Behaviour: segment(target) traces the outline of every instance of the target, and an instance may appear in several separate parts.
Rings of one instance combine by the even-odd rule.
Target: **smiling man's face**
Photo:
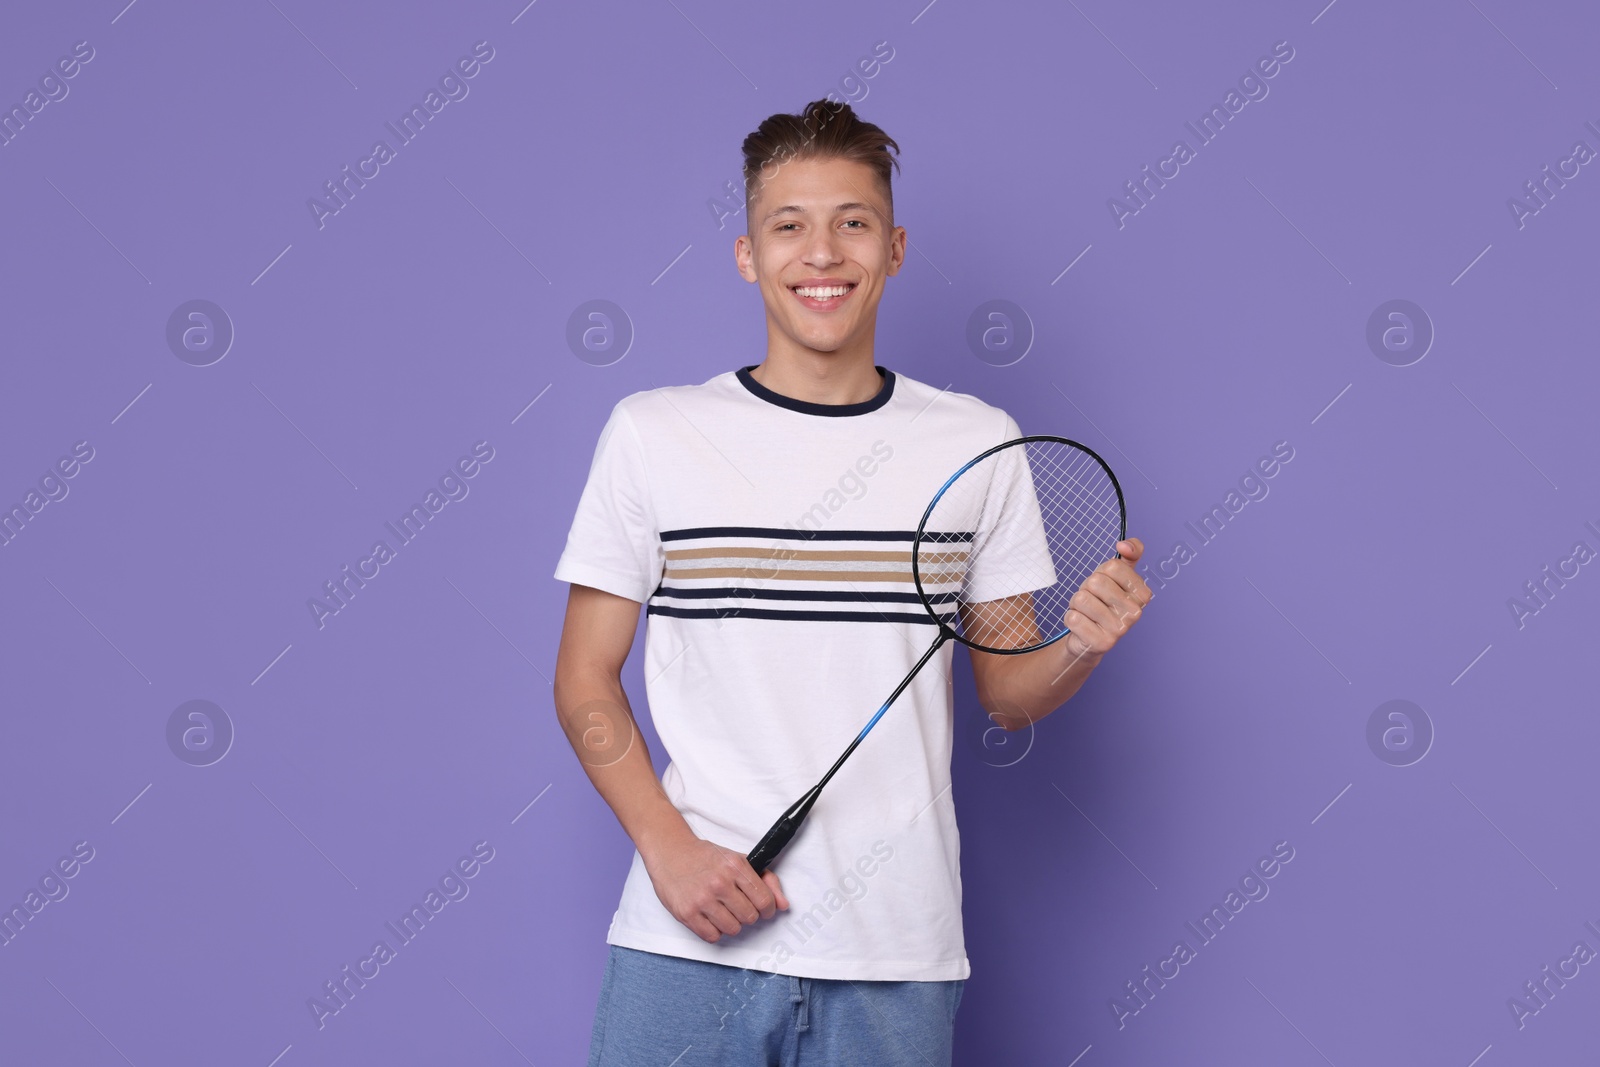
[[[734,255],[742,277],[760,285],[767,312],[769,354],[782,347],[794,354],[871,352],[877,311],[887,277],[897,273],[904,259],[905,229],[892,225],[889,205],[873,169],[864,163],[838,158],[789,161],[760,186],[748,205],[750,232],[737,238]]]

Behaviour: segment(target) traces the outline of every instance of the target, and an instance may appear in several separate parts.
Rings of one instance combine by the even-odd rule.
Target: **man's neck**
[[[883,380],[876,370],[871,350],[862,350],[859,354],[769,351],[765,360],[751,371],[751,376],[763,386],[786,397],[812,403],[834,405],[862,403],[872,399],[883,386]]]

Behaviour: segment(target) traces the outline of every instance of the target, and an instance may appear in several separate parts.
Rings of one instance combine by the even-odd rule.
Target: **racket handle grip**
[[[748,861],[758,875],[763,873],[798,830],[801,820],[791,820],[787,818],[780,818],[747,856]]]
[[[821,790],[824,783],[819,783],[780,817],[747,856],[747,860],[758,875],[764,871],[799,830]]]

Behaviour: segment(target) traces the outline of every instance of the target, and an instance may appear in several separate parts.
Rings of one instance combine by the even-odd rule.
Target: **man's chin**
[[[825,356],[836,355],[846,347],[849,338],[829,335],[821,337],[800,337],[792,338],[798,345],[812,352]]]
[[[809,346],[822,351],[833,351],[851,346],[856,339],[859,331],[848,328],[842,323],[830,323],[825,326],[818,326],[811,323],[802,323],[800,328],[792,335]]]

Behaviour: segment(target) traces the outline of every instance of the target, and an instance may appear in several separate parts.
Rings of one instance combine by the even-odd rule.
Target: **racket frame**
[[[1111,468],[1097,452],[1080,442],[1054,435],[1028,435],[1003,442],[986,450],[962,466],[937,491],[927,507],[917,527],[911,550],[912,573],[916,591],[924,609],[947,636],[975,650],[997,655],[1017,655],[1042,649],[1065,637],[1070,631],[1064,627],[1059,634],[1041,642],[1012,648],[992,648],[970,640],[953,630],[935,610],[923,585],[918,563],[926,524],[945,493],[960,477],[973,467],[995,453],[1030,442],[1048,442],[1067,445],[1086,454],[1095,461],[1110,480],[1117,497],[1119,518],[1118,541],[1126,539],[1126,507],[1121,485]]]

